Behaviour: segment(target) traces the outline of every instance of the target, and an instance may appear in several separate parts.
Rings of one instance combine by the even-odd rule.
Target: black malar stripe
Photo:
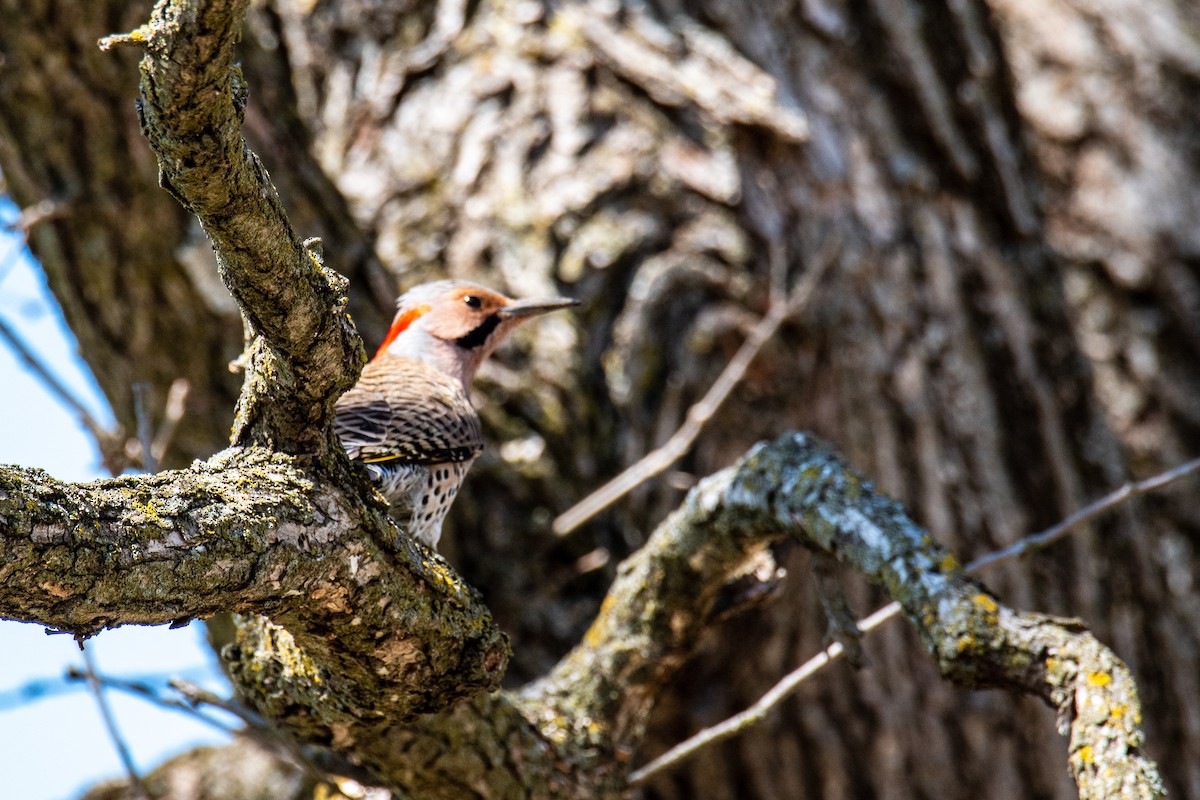
[[[484,344],[502,320],[498,314],[492,313],[481,324],[467,334],[454,341],[457,345],[465,349],[473,349]]]

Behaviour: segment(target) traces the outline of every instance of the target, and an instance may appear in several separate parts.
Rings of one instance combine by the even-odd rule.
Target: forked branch
[[[106,38],[101,45],[130,44],[144,47],[138,108],[142,129],[158,158],[161,184],[198,218],[213,243],[222,279],[238,303],[253,335],[261,337],[251,347],[248,372],[233,436],[234,444],[262,444],[289,453],[322,453],[334,445],[329,426],[334,400],[354,383],[365,360],[364,348],[346,312],[345,278],[324,267],[317,246],[308,247],[294,231],[265,167],[243,139],[241,129],[249,91],[234,60],[249,0],[159,0],[148,23],[131,34]]]
[[[632,773],[629,783],[637,784],[688,759],[704,749],[739,734],[764,721],[773,709],[790,696],[806,681],[845,655],[843,644],[834,643],[785,676],[750,707],[721,722],[700,731]],[[977,558],[966,566],[966,571],[971,574],[1043,548],[1059,540],[1085,523],[1131,499],[1163,488],[1200,470],[1200,459],[1194,459],[1171,469],[1139,481],[1129,483],[1093,502],[1045,530],[1022,539],[1012,545]],[[876,630],[885,622],[900,614],[901,606],[894,601],[856,622],[856,627],[864,635]]]
[[[1000,604],[894,502],[879,494],[820,441],[798,433],[754,449],[737,465],[708,478],[691,491],[684,505],[663,523],[643,548],[623,564],[600,614],[583,641],[549,676],[525,690],[524,699],[542,714],[543,725],[574,719],[577,730],[558,734],[622,752],[639,744],[648,712],[663,685],[695,641],[721,587],[753,553],[772,542],[786,537],[834,555],[844,564],[868,577],[895,598],[947,679],[969,688],[1001,687],[1041,697],[1058,710],[1071,739],[1071,763],[1082,797],[1159,797],[1163,789],[1155,765],[1142,750],[1141,709],[1129,669],[1076,621],[1016,612]]]

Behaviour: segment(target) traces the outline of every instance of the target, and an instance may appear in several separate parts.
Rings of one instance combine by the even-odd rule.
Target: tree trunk
[[[351,278],[352,312],[370,347],[381,338],[393,289],[436,275],[471,276],[528,295],[555,286],[587,302],[575,320],[545,320],[481,376],[480,404],[491,442],[449,519],[446,550],[513,638],[512,682],[540,676],[583,634],[614,571],[692,480],[726,465],[755,441],[798,427],[824,435],[964,561],[1048,525],[1129,477],[1143,477],[1200,451],[1200,124],[1192,110],[1200,80],[1200,12],[1180,0],[869,2],[443,3],[382,6],[361,2],[261,3],[252,14],[242,57],[251,94],[246,133],[267,163],[302,236],[323,235],[327,263]],[[64,204],[30,236],[85,355],[127,429],[132,430],[131,383],[148,380],[162,391],[181,374],[193,384],[188,420],[175,442],[172,464],[209,454],[227,440],[236,384],[226,367],[242,341],[235,308],[217,287],[206,244],[172,199],[154,187],[154,167],[134,119],[134,57],[96,52],[93,41],[146,18],[115,3],[22,5],[0,0],[6,24],[0,31],[0,167],[17,202]],[[1074,794],[1051,712],[1035,702],[947,688],[907,627],[895,624],[866,641],[867,670],[829,669],[764,725],[650,784],[651,797],[1068,797]],[[983,576],[1015,607],[1079,616],[1132,665],[1142,690],[1149,742],[1173,796],[1200,797],[1200,623],[1194,543],[1200,531],[1194,481],[1186,492],[1137,502],[1045,554]],[[654,716],[660,748],[739,709],[823,645],[824,625],[802,551],[781,552],[790,573],[781,603],[714,630]],[[552,517],[675,431],[758,319],[801,274],[833,258],[816,301],[773,340],[676,472],[654,481],[564,540],[550,532]],[[850,603],[865,614],[880,597],[851,580]]]

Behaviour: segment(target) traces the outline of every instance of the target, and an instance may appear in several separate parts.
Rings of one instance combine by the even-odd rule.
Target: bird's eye
[[[482,306],[482,301],[480,297],[473,295],[466,295],[463,299],[464,303],[471,309],[480,309]]]

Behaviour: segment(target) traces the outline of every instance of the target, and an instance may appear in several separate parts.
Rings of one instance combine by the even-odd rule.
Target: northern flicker
[[[469,468],[484,446],[480,419],[470,401],[470,386],[477,369],[516,326],[536,315],[577,304],[576,300],[561,298],[515,301],[485,287],[458,280],[441,280],[416,286],[399,297],[397,315],[375,357],[365,366],[358,383],[337,401],[335,431],[350,457],[364,463],[388,502],[411,508],[409,534],[436,550],[444,519]]]

